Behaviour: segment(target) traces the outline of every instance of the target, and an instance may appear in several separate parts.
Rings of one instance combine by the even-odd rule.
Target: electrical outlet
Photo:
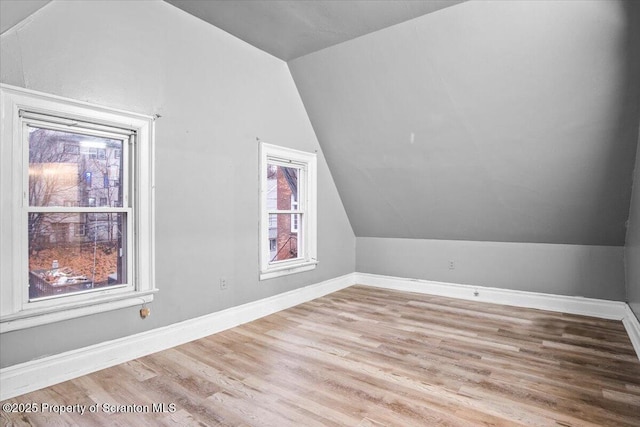
[[[226,290],[228,286],[228,283],[226,278],[220,278],[220,289],[222,290]]]
[[[450,260],[448,266],[449,266],[449,270],[454,270],[455,268],[455,262],[452,260]]]

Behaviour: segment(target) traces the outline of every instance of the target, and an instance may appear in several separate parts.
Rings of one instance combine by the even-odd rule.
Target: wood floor
[[[511,426],[640,426],[640,363],[621,322],[358,286],[352,287],[224,332],[3,402],[97,406],[96,413],[33,414],[1,412],[6,425],[69,425],[142,426],[172,425],[295,426],[461,426],[484,425]],[[149,409],[148,413],[115,412]]]

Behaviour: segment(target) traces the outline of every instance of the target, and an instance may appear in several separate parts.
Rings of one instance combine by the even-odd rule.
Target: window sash
[[[282,260],[271,260],[269,248],[262,249],[266,254],[266,269],[270,266],[276,266],[280,267],[290,264],[294,265],[299,264],[302,260],[306,260],[308,251],[305,244],[306,234],[303,217],[306,213],[307,162],[294,161],[267,155],[265,164],[298,169],[298,184],[297,189],[298,200],[296,209],[265,209],[266,218],[265,223],[270,224],[270,215],[276,214],[299,215],[299,225],[297,231],[297,258]],[[266,168],[262,173],[266,182]],[[276,251],[278,250],[276,239]],[[291,224],[288,230],[291,231]],[[263,241],[263,245],[268,246]]]
[[[270,166],[270,164],[282,167],[298,169],[300,171],[298,177],[298,195],[297,208],[288,210],[268,209],[269,213],[287,213],[304,211],[306,209],[307,201],[307,184],[308,164],[305,162],[284,160],[280,157],[266,156],[266,164]],[[263,179],[266,181],[266,166],[265,170],[261,171],[261,175],[264,175]]]
[[[132,243],[133,233],[131,225],[132,221],[128,213],[125,226],[127,247],[124,249],[126,256],[125,261],[125,266],[126,278],[125,283],[105,287],[90,289],[83,291],[42,297],[31,299],[29,295],[29,270],[28,247],[28,230],[25,226],[22,235],[22,247],[24,248],[22,256],[22,267],[20,271],[24,273],[24,279],[20,284],[20,290],[19,294],[21,302],[22,312],[27,312],[33,310],[39,311],[67,306],[74,306],[78,304],[93,301],[98,297],[105,298],[128,292],[133,292],[139,290],[132,282],[134,272]],[[25,215],[24,225],[26,226],[27,220]]]
[[[30,127],[66,132],[75,134],[106,138],[122,141],[122,150],[117,158],[121,159],[123,166],[119,180],[122,187],[122,207],[130,207],[130,200],[134,200],[129,195],[134,192],[131,186],[131,171],[135,162],[135,150],[131,149],[135,146],[136,138],[135,132],[129,130],[129,134],[125,137],[120,133],[92,130],[94,129],[72,127],[68,125],[23,119],[21,114],[21,124],[23,151],[22,150],[23,164],[26,169],[26,173],[23,179],[24,188],[28,190],[29,178],[28,172],[29,160],[29,143],[28,138],[29,134],[28,129]],[[29,206],[29,193],[24,193],[23,198],[22,205],[32,208],[37,208],[37,206]],[[101,126],[103,129],[107,126]]]
[[[22,156],[23,193],[22,204],[22,226],[20,230],[23,249],[20,274],[26,273],[25,278],[21,283],[19,294],[22,310],[31,309],[44,309],[56,307],[62,304],[72,304],[90,301],[97,295],[106,296],[139,290],[139,284],[133,284],[135,266],[134,261],[134,235],[135,213],[131,204],[130,189],[136,184],[131,179],[134,154],[129,148],[135,143],[135,131],[63,118],[57,116],[34,113],[20,109]],[[124,283],[110,286],[35,298],[30,298],[29,291],[30,284],[29,273],[29,239],[28,218],[30,213],[90,213],[99,214],[124,213],[125,247],[119,249],[124,250],[126,256],[123,260],[125,276]],[[47,129],[80,135],[112,139],[122,141],[122,147],[119,159],[122,163],[119,179],[122,185],[122,207],[98,206],[94,207],[30,206],[29,179],[30,154],[29,128]]]

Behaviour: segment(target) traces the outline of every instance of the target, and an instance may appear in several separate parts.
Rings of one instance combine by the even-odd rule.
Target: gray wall
[[[623,247],[522,243],[488,242],[358,237],[356,267],[358,272],[500,288],[564,295],[624,301],[625,295],[624,278]],[[454,261],[454,269],[449,268],[449,261]]]
[[[640,128],[638,134],[638,151],[636,152],[635,169],[633,179],[633,187],[627,232],[626,236],[625,255],[627,295],[627,301],[635,314],[640,320]],[[633,30],[630,34],[631,41],[636,44],[640,44],[640,2],[629,2],[629,26]],[[636,78],[640,75],[640,71],[636,74]]]
[[[627,301],[636,316],[640,320],[640,136],[636,158],[633,189],[631,207],[626,238],[625,255],[626,278],[627,292]]]
[[[157,260],[157,293],[149,319],[140,320],[138,306],[0,335],[0,356],[2,367],[159,327],[353,272],[355,264],[355,238],[326,163],[286,64],[285,63],[166,3],[158,1],[118,2],[108,1],[65,2],[56,0],[1,37],[1,82],[122,109],[163,116],[157,121]],[[318,242],[319,266],[313,271],[262,282],[258,282],[258,138],[276,144],[318,153]],[[229,289],[221,292],[218,281],[222,275],[228,279]]]
[[[618,1],[475,1],[465,2],[290,61],[289,66],[324,151],[357,237],[413,238],[624,246],[631,190],[631,176],[637,140],[640,91],[640,44],[630,36],[632,2]]]

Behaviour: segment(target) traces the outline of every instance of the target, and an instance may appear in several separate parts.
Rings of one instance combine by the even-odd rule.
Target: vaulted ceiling
[[[608,245],[624,245],[637,141],[640,97],[640,24],[637,3],[609,1],[510,2],[472,1],[450,7],[290,61],[289,66],[310,117],[357,236]]]
[[[390,26],[398,23],[460,3],[467,0],[385,0],[363,1],[309,0],[230,1],[174,0],[164,0],[283,60],[290,60]]]
[[[640,111],[640,5],[630,1],[402,1],[218,1],[166,0],[172,4],[288,62],[292,74],[325,155],[356,235],[363,236],[607,245],[623,245],[628,216]],[[2,32],[48,1],[31,0],[16,8],[2,1]]]
[[[0,3],[0,34],[3,33],[10,28],[19,23],[29,16],[37,11],[51,1],[49,0],[2,0]]]

